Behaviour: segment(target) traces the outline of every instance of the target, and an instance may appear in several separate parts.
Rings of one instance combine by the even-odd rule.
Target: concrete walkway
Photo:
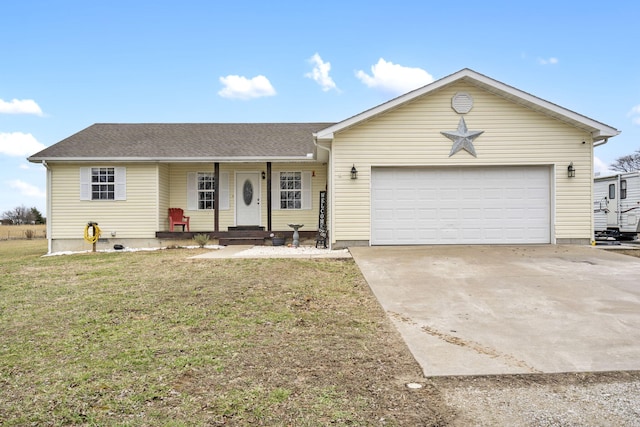
[[[640,370],[640,259],[591,247],[543,245],[539,246],[427,246],[405,247],[353,247],[350,251],[376,296],[398,329],[427,376]]]
[[[191,257],[193,259],[237,258],[351,258],[351,254],[347,249],[341,250],[333,250],[316,248],[312,246],[300,246],[296,248],[287,246],[264,246],[242,245],[232,245],[230,246],[223,246],[212,250],[206,253]]]

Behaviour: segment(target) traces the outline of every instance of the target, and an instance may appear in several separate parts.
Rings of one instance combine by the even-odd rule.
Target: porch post
[[[267,170],[266,172],[267,178],[267,227],[269,231],[272,231],[272,207],[271,186],[272,186],[271,175],[272,174],[271,167],[272,166],[271,162],[267,162],[266,166]]]
[[[220,176],[219,163],[215,161],[214,166],[214,231],[217,232],[219,231],[219,180]]]

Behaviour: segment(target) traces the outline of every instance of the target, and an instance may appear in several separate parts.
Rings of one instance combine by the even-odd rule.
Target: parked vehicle
[[[594,227],[596,240],[635,240],[640,230],[640,172],[632,172],[594,178]]]

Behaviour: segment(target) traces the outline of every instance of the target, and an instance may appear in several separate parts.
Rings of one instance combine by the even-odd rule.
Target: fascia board
[[[41,163],[45,161],[50,163],[61,162],[112,162],[146,163],[150,162],[171,163],[205,163],[209,162],[232,163],[251,163],[274,162],[315,162],[315,155],[311,157],[304,156],[264,157],[253,157],[249,158],[245,157],[229,157],[219,158],[213,157],[207,158],[199,157],[195,158],[189,157],[164,157],[160,158],[122,157],[94,157],[90,158],[86,157],[31,157],[27,160],[33,163]]]

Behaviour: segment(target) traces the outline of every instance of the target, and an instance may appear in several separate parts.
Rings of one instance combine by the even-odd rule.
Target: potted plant
[[[270,235],[272,242],[272,246],[283,246],[285,243],[285,236],[280,233],[271,233]]]

